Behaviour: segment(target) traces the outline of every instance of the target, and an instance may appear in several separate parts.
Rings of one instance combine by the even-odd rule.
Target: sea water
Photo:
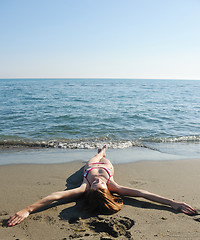
[[[0,145],[12,147],[20,146],[29,147],[37,147],[61,149],[94,149],[100,147],[106,143],[110,149],[123,149],[132,148],[147,149],[159,152],[176,155],[200,157],[200,81],[184,80],[120,79],[0,79]]]

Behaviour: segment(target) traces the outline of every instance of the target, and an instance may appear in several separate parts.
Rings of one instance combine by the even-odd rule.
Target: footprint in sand
[[[69,223],[73,225],[72,229],[76,229],[76,228],[87,230],[87,228],[90,230],[94,231],[94,233],[100,233],[104,234],[104,233],[112,237],[117,238],[121,236],[123,236],[129,239],[131,238],[131,234],[128,230],[134,225],[134,221],[132,219],[125,217],[120,217],[116,218],[112,217],[108,218],[104,217],[91,217],[90,219],[86,220],[78,219],[72,218],[74,219],[69,220]],[[101,236],[105,239],[107,237]],[[110,239],[112,238],[108,238],[106,239]]]

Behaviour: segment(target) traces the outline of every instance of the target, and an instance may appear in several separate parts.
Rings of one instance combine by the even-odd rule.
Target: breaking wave
[[[73,149],[93,149],[102,147],[105,143],[109,148],[117,149],[120,149],[132,147],[147,147],[143,144],[135,141],[131,141],[121,140],[117,141],[117,140],[113,141],[104,139],[105,140],[97,139],[89,140],[85,139],[73,140],[65,139],[61,139],[63,140],[57,140],[41,141],[37,141],[17,140],[1,140],[0,142],[0,146],[9,147],[15,147],[36,148],[52,148]]]
[[[200,143],[200,136],[198,135],[194,136],[183,136],[173,137],[161,138],[157,138],[145,139],[146,142],[164,143]],[[143,140],[144,142],[144,139]]]
[[[158,138],[145,139],[135,140],[115,140],[105,137],[106,138],[84,139],[54,139],[42,141],[32,141],[25,139],[4,139],[0,140],[0,146],[4,148],[15,148],[19,147],[26,148],[49,148],[72,149],[94,149],[101,148],[105,143],[109,148],[118,149],[123,149],[133,147],[137,147],[146,148],[154,150],[157,150],[151,146],[150,147],[151,143],[200,143],[200,136],[180,136],[180,137]]]

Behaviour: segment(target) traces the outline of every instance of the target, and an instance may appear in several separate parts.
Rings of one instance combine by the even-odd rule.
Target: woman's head
[[[86,210],[97,213],[104,214],[112,214],[117,212],[122,209],[123,203],[123,202],[121,198],[117,196],[112,195],[109,190],[104,188],[99,188],[101,189],[91,189],[87,190],[85,194]]]
[[[105,181],[103,179],[99,178],[95,178],[93,182],[91,184],[91,189],[95,190],[102,189],[107,189],[107,185]]]

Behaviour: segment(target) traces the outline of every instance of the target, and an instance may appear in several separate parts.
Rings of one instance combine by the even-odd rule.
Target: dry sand
[[[188,216],[182,213],[178,213],[169,207],[156,204],[146,200],[129,198],[124,199],[125,205],[121,211],[111,216],[93,216],[85,214],[81,209],[79,202],[71,202],[64,204],[55,204],[45,210],[30,215],[25,221],[18,225],[13,227],[7,227],[5,223],[8,218],[17,211],[38,200],[52,192],[66,189],[66,179],[68,186],[75,186],[79,183],[81,178],[79,170],[84,164],[83,162],[74,162],[70,163],[46,165],[14,165],[0,166],[1,195],[0,200],[0,219],[1,223],[0,236],[0,240],[50,240],[81,239],[132,239],[137,240],[142,239],[146,239],[150,240],[155,239],[172,239],[189,240],[200,239],[200,215]],[[119,183],[130,187],[143,189],[171,198],[188,203],[192,206],[199,212],[200,206],[199,200],[200,198],[199,184],[200,172],[200,159],[195,160],[167,161],[147,161],[115,165],[115,180]]]

